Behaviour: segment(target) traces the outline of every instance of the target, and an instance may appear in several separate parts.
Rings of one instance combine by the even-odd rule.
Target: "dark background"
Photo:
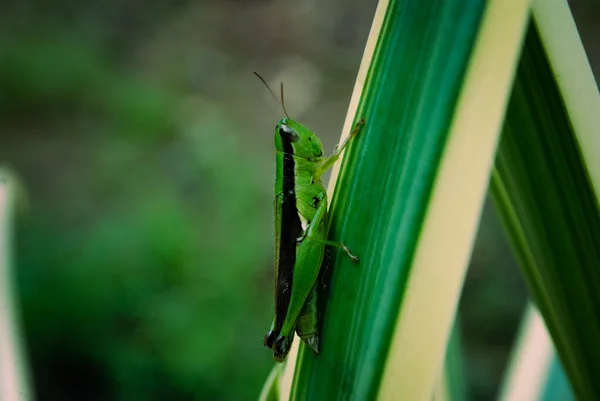
[[[338,139],[376,4],[375,0],[285,1],[104,1],[18,1],[0,6],[0,164],[14,168],[24,189],[18,203],[15,276],[35,393],[40,400],[255,400],[273,363],[271,353],[261,345],[272,315],[272,189],[274,178],[272,129],[283,113],[251,71],[258,71],[272,83],[286,82],[286,105],[290,115],[314,129],[330,151]],[[501,378],[527,293],[493,210],[487,202],[460,306],[460,317],[471,397],[478,400],[492,399]],[[592,66],[600,66],[600,9],[593,3],[580,0],[570,2]]]

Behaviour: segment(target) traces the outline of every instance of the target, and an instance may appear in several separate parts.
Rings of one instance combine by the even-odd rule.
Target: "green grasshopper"
[[[275,315],[270,328],[264,338],[264,345],[272,349],[276,362],[283,362],[289,353],[295,332],[315,353],[319,352],[318,318],[317,307],[317,280],[324,261],[324,252],[327,245],[340,248],[355,262],[360,261],[343,243],[327,240],[329,221],[327,211],[327,192],[320,178],[335,163],[350,140],[356,136],[364,124],[364,119],[360,119],[348,138],[341,145],[336,147],[330,157],[324,159],[321,141],[310,129],[290,119],[285,109],[282,83],[280,103],[286,117],[280,120],[275,129],[276,167],[276,179],[274,192],[275,226]],[[275,99],[279,101],[274,93],[262,77],[255,73]]]

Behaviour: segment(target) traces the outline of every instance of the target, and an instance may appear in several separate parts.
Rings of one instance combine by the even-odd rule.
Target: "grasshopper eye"
[[[282,124],[279,129],[279,133],[282,138],[282,139],[286,139],[291,142],[295,142],[299,139],[299,135],[285,124]]]

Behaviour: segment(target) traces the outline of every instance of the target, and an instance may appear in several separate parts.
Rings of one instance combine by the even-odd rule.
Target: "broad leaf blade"
[[[552,336],[563,365],[578,399],[600,399],[600,383],[597,379],[600,363],[600,218],[597,198],[598,178],[597,161],[600,156],[600,142],[597,128],[600,124],[600,101],[568,9],[563,1],[536,2],[533,22],[529,28],[510,103],[492,180],[491,191],[523,270],[528,286]],[[564,44],[558,54],[555,43]],[[579,88],[578,94],[574,95],[573,88]],[[569,77],[563,77],[568,70]]]

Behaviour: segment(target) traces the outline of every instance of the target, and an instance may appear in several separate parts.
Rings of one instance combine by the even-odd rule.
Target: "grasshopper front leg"
[[[332,167],[334,163],[338,160],[341,154],[351,139],[352,140],[360,131],[365,123],[364,118],[360,118],[359,120],[350,134],[344,141],[341,145],[335,147],[332,155],[323,161],[320,166],[318,166],[315,172],[315,178],[321,177],[328,169]]]

